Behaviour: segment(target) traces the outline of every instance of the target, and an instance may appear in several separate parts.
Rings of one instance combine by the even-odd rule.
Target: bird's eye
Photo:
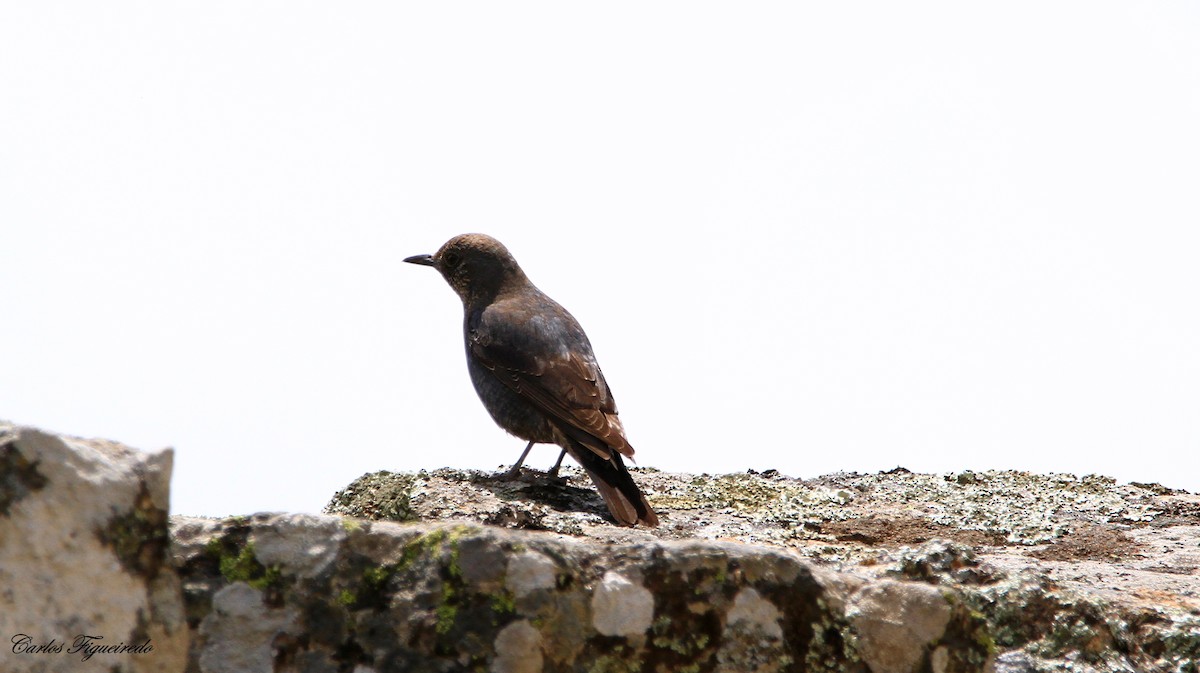
[[[447,266],[452,267],[457,266],[460,261],[460,256],[456,253],[450,252],[443,256],[442,260]]]

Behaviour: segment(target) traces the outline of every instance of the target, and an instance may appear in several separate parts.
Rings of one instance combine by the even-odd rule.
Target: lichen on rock
[[[156,643],[155,656],[106,661],[114,671],[212,672],[253,670],[376,673],[395,671],[827,672],[834,673],[1094,672],[1197,673],[1200,634],[1200,497],[1150,484],[1119,484],[1108,478],[998,471],[921,475],[899,469],[873,475],[838,474],[800,481],[770,470],[733,475],[681,475],[639,468],[636,478],[663,520],[659,529],[613,527],[603,503],[578,470],[565,469],[562,480],[527,471],[514,481],[481,472],[444,469],[412,474],[376,473],[362,477],[332,498],[326,515],[255,514],[217,519],[166,515],[170,454],[146,455],[104,440],[78,440],[0,424],[0,630],[28,623],[52,631],[84,625]],[[63,588],[45,604],[36,590],[52,578]],[[0,670],[22,670],[23,661],[0,649]]]
[[[56,436],[31,428],[0,424],[0,631],[10,643],[0,650],[0,670],[79,671],[81,658],[68,652],[80,634],[102,636],[92,644],[138,647],[94,655],[88,665],[102,665],[106,671],[125,672],[183,670],[188,636],[177,573],[168,562],[167,508],[172,452],[143,453],[113,442]],[[36,647],[58,643],[61,652],[41,653]]]

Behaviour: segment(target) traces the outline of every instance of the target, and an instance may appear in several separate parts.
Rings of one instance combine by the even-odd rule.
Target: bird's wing
[[[512,339],[501,338],[482,324],[468,333],[469,354],[507,386],[554,420],[563,432],[605,459],[610,458],[613,450],[627,456],[633,456],[634,449],[625,438],[614,401],[601,371],[590,352],[583,353],[561,348],[515,348],[511,344]]]

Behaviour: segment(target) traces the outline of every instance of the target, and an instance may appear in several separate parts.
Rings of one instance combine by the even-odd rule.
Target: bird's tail
[[[568,451],[587,472],[614,518],[622,525],[631,526],[638,524],[649,527],[659,526],[659,520],[625,466],[620,454],[613,450],[611,459],[605,459],[590,449],[572,440]]]

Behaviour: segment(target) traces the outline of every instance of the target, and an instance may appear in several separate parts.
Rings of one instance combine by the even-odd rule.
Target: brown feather
[[[558,443],[585,468],[618,523],[656,525],[659,521],[622,461],[635,455],[617,415],[617,406],[581,326],[567,311],[535,287],[502,243],[483,234],[466,234],[449,240],[433,255],[417,255],[404,261],[436,268],[463,302],[464,314],[463,328],[472,383],[492,418],[505,430],[532,443]]]
[[[472,340],[471,353],[509,387],[557,421],[577,431],[566,433],[600,456],[608,459],[612,450],[631,458],[636,453],[624,435],[623,428],[616,414],[616,407],[599,368],[585,362],[573,353],[564,360],[536,360],[536,366],[525,370],[502,366],[484,344]]]
[[[603,460],[590,451],[585,451],[575,442],[566,441],[567,450],[584,468],[615,519],[622,525],[631,526],[638,524],[653,527],[659,525],[659,520],[623,463],[619,454],[614,454],[610,460]]]

